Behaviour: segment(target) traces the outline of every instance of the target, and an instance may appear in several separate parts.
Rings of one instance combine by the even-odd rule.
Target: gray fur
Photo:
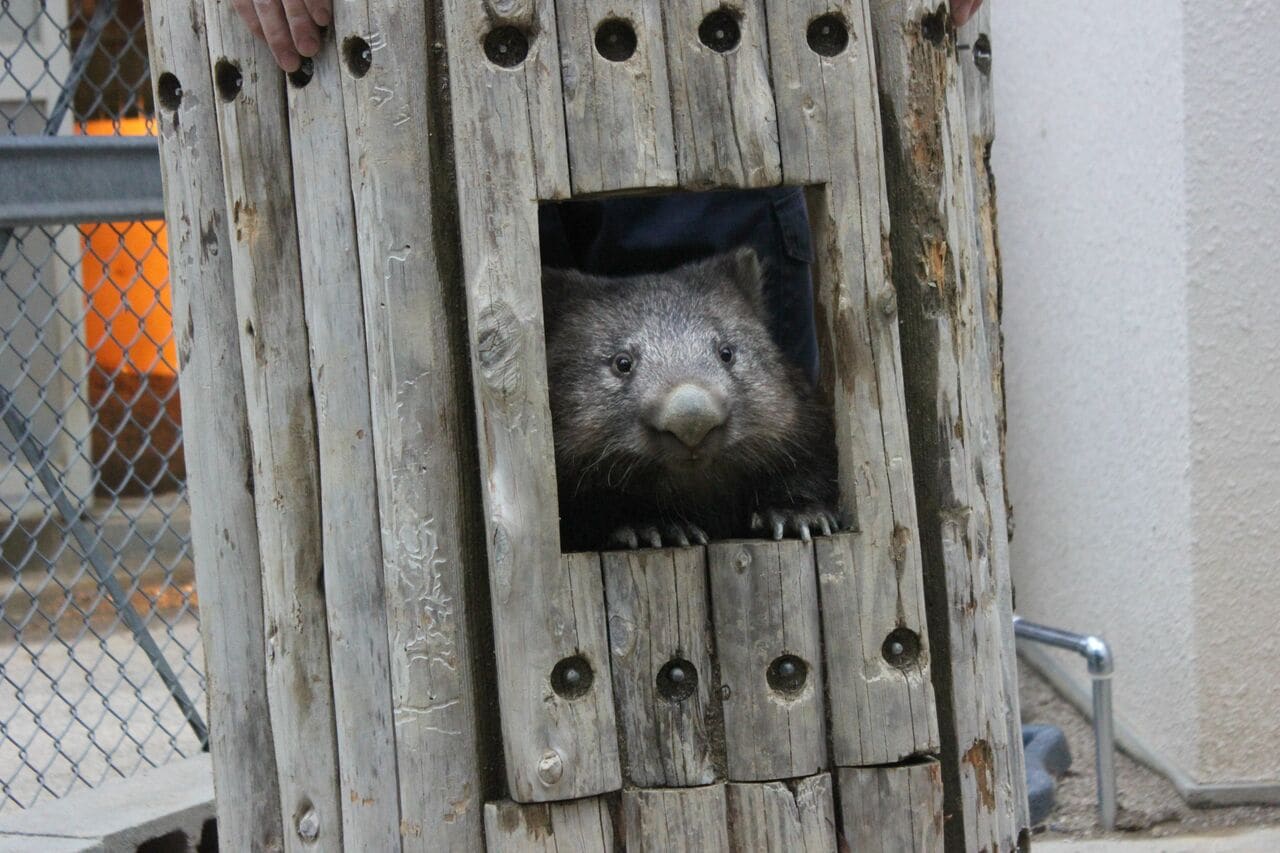
[[[800,370],[786,358],[767,331],[760,264],[753,250],[744,249],[660,274],[608,279],[550,269],[543,273],[549,379],[563,539],[567,551],[613,545],[679,545],[758,532],[778,537],[830,531],[837,523],[835,471],[831,419]],[[723,359],[726,346],[733,350],[729,363]]]

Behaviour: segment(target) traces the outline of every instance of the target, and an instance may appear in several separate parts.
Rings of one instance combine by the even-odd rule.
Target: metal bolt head
[[[766,680],[770,688],[777,693],[787,696],[796,696],[803,690],[807,679],[808,665],[802,658],[792,654],[784,654],[774,659],[770,664],[766,672]]]
[[[991,42],[989,36],[985,33],[978,36],[973,45],[973,58],[976,66],[982,73],[987,74],[990,72],[992,63],[992,55]]]
[[[920,635],[905,626],[900,626],[889,633],[883,642],[881,650],[884,660],[890,665],[901,669],[905,669],[915,665],[919,659],[922,649]]]
[[[665,663],[657,673],[656,686],[658,694],[669,701],[677,703],[689,698],[695,692],[698,682],[698,673],[693,663],[678,657],[673,657]]]
[[[729,51],[736,47],[741,39],[741,31],[738,19],[733,12],[723,8],[708,14],[701,23],[698,30],[699,40],[707,47],[717,52],[724,53]]]
[[[550,682],[553,690],[560,697],[571,700],[582,697],[590,691],[594,680],[594,674],[590,663],[582,655],[575,655],[558,661],[551,672]]]

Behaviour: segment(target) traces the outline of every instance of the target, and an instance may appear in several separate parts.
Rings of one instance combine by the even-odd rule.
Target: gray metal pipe
[[[1114,672],[1114,658],[1108,644],[1101,637],[1079,634],[1030,622],[1015,615],[1013,621],[1015,634],[1018,638],[1075,652],[1084,658],[1092,681],[1093,725],[1095,740],[1098,809],[1102,828],[1109,831],[1115,828],[1117,812],[1114,742],[1114,724],[1111,677]]]

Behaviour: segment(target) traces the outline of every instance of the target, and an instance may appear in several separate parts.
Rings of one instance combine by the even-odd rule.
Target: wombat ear
[[[744,245],[713,260],[716,267],[715,272],[728,278],[742,293],[756,314],[763,319],[767,319],[767,311],[763,291],[765,279],[765,267],[754,249]]]

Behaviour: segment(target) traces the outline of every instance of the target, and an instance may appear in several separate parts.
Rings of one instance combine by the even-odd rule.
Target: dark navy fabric
[[[577,269],[590,274],[613,276],[666,271],[678,265],[746,245],[754,247],[766,270],[765,295],[772,319],[771,330],[779,346],[815,381],[818,367],[811,270],[813,249],[802,188],[786,187],[770,189],[603,199],[546,204],[540,210],[540,241],[544,267]]]

